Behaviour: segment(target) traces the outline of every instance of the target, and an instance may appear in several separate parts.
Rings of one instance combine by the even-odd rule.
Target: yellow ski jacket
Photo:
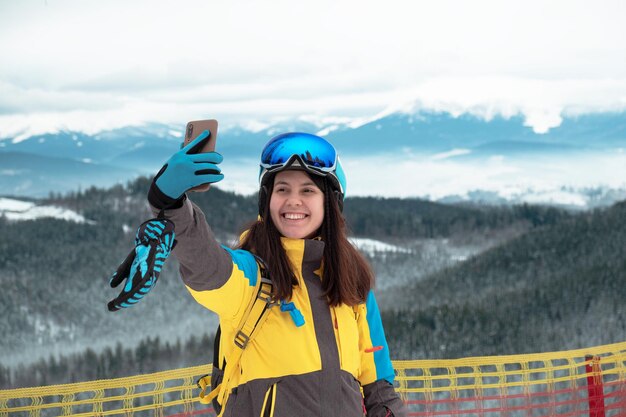
[[[294,267],[298,285],[294,286],[291,309],[297,309],[304,319],[304,324],[298,327],[287,309],[276,306],[270,309],[266,320],[255,337],[243,352],[240,362],[240,371],[229,382],[222,416],[255,417],[271,416],[278,417],[320,417],[325,416],[362,417],[366,408],[369,416],[404,416],[405,410],[393,387],[394,373],[378,307],[373,293],[368,294],[367,301],[354,308],[347,305],[331,307],[322,295],[320,266],[325,243],[319,240],[282,238],[282,244]],[[254,256],[246,250],[232,250],[217,243],[200,209],[186,199],[181,209],[165,210],[165,216],[174,222],[178,242],[173,252],[179,261],[182,278],[189,291],[197,302],[219,315],[221,330],[221,349],[227,360],[234,348],[233,341],[237,327],[256,293],[255,286],[260,277],[260,271]]]

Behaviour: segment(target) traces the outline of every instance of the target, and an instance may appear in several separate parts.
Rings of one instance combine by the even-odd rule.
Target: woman
[[[363,416],[365,409],[368,416],[405,416],[403,405],[393,388],[394,373],[378,309],[372,290],[374,277],[371,267],[346,238],[344,218],[341,213],[346,186],[344,174],[334,147],[321,137],[303,133],[287,133],[271,139],[262,151],[258,219],[243,235],[236,249],[219,246],[201,210],[186,198],[185,192],[198,185],[220,181],[223,177],[218,166],[223,157],[215,153],[193,154],[209,136],[206,132],[171,157],[154,179],[148,197],[154,211],[174,222],[178,243],[173,252],[179,262],[183,281],[196,301],[219,315],[221,330],[221,347],[227,363],[237,349],[235,342],[238,326],[257,293],[256,289],[262,273],[257,257],[263,260],[273,284],[273,300],[277,305],[269,310],[261,327],[242,353],[233,376],[222,383],[219,394],[222,416],[300,416]]]

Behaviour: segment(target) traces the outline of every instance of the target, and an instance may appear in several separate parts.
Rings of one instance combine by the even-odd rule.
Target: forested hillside
[[[358,236],[393,238],[427,238],[461,236],[477,232],[486,233],[512,227],[522,230],[543,225],[554,224],[565,218],[571,217],[571,213],[554,207],[526,204],[510,206],[447,205],[414,198],[409,199],[370,197],[348,197],[345,202],[345,214],[351,234]],[[145,198],[151,179],[141,177],[125,186],[118,185],[107,189],[91,188],[84,191],[60,195],[53,194],[40,202],[47,204],[53,204],[72,209],[95,221],[127,222],[133,224],[143,221],[149,214]],[[189,193],[191,199],[201,207],[212,226],[217,232],[235,233],[251,221],[255,220],[257,215],[257,202],[256,195],[242,196],[213,187],[209,193]]]
[[[524,230],[528,228],[557,223],[563,219],[572,216],[566,211],[547,206],[520,205],[510,206],[481,206],[448,205],[416,199],[381,198],[369,197],[346,198],[345,213],[350,228],[355,235],[362,236],[386,238],[425,238],[454,237],[461,238],[478,232],[486,234],[508,228],[517,227]]]
[[[579,215],[553,226],[536,229],[464,262],[394,291],[395,309],[384,312],[383,317],[392,349],[398,358],[426,358],[505,354],[570,349],[626,340],[626,201],[609,208]]]
[[[132,347],[124,346],[120,341],[98,352],[90,348],[76,353],[47,356],[27,365],[21,364],[14,367],[0,365],[0,389],[62,384],[91,380],[115,378],[206,364],[212,360],[213,334],[206,333],[200,336],[190,335],[184,343],[179,340],[172,342],[162,342],[159,337],[147,337]]]
[[[80,363],[93,355],[110,366],[102,365],[100,371],[110,376],[117,376],[120,368],[132,375],[140,370],[113,366],[107,358],[107,349],[112,350],[118,342],[135,356],[142,340],[160,338],[162,349],[169,343],[170,359],[158,361],[163,366],[179,366],[182,358],[172,346],[186,342],[190,335],[209,335],[215,330],[216,318],[194,302],[178,278],[176,261],[172,258],[167,262],[158,284],[151,294],[134,308],[115,313],[106,312],[106,303],[120,291],[108,287],[108,278],[131,248],[136,226],[150,216],[145,196],[150,182],[149,178],[141,178],[125,186],[117,186],[107,189],[92,188],[67,195],[52,195],[40,202],[69,208],[89,219],[91,223],[76,223],[55,219],[12,222],[0,216],[0,302],[3,318],[0,322],[0,348],[4,375],[11,372],[15,376],[4,380],[28,382],[7,368],[10,363],[21,362],[35,375],[42,374],[41,369],[58,369],[59,363],[66,363],[65,370],[82,369]],[[410,251],[367,255],[381,278],[378,287],[382,308],[403,303],[408,306],[415,298],[409,291],[401,295],[401,301],[385,294],[396,287],[387,285],[396,275],[409,283],[415,276],[410,271],[433,272],[448,262],[440,262],[441,254],[428,252],[428,242],[436,240],[445,246],[447,239],[464,240],[477,236],[497,243],[533,229],[566,221],[574,215],[559,210],[533,206],[489,208],[450,206],[418,200],[367,198],[349,198],[346,202],[346,214],[353,235],[403,243]],[[245,224],[256,217],[256,197],[236,195],[214,188],[208,193],[190,195],[192,199],[201,206],[220,240],[228,243]],[[392,333],[389,338],[398,346],[408,344],[397,352],[414,352],[412,342],[404,339],[406,335]],[[72,378],[83,379],[92,376],[75,370]],[[182,355],[183,361],[196,359]],[[156,370],[147,365],[145,371]]]

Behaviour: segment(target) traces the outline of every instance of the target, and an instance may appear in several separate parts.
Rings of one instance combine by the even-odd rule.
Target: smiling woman
[[[346,179],[335,148],[322,137],[304,133],[287,133],[271,139],[262,152],[260,168],[259,217],[242,236],[235,248],[221,246],[216,242],[201,210],[184,196],[187,190],[202,183],[217,182],[223,178],[217,165],[223,160],[217,153],[194,154],[189,151],[207,137],[203,135],[176,153],[154,178],[148,197],[154,212],[174,223],[178,245],[172,252],[177,258],[184,283],[197,302],[220,316],[220,336],[211,380],[201,379],[201,401],[213,403],[220,416],[292,416],[309,417],[327,415],[362,417],[365,411],[372,417],[405,416],[406,411],[393,386],[395,375],[377,304],[373,292],[374,274],[366,260],[348,240],[342,211]],[[260,316],[248,312],[257,310],[262,304]],[[203,395],[209,384],[213,389],[210,394]]]

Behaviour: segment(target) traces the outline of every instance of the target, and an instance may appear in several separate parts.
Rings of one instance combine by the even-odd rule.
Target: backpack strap
[[[236,347],[228,358],[226,368],[222,382],[213,389],[210,393],[206,393],[211,384],[209,375],[203,377],[198,380],[198,385],[201,389],[199,401],[204,404],[210,404],[215,397],[220,404],[224,405],[229,394],[226,389],[231,379],[239,369],[241,356],[244,350],[255,336],[268,316],[269,309],[279,303],[274,301],[272,294],[273,284],[268,273],[267,268],[263,260],[255,255],[258,264],[261,272],[261,278],[257,286],[256,295],[247,308],[241,320],[233,342]]]

